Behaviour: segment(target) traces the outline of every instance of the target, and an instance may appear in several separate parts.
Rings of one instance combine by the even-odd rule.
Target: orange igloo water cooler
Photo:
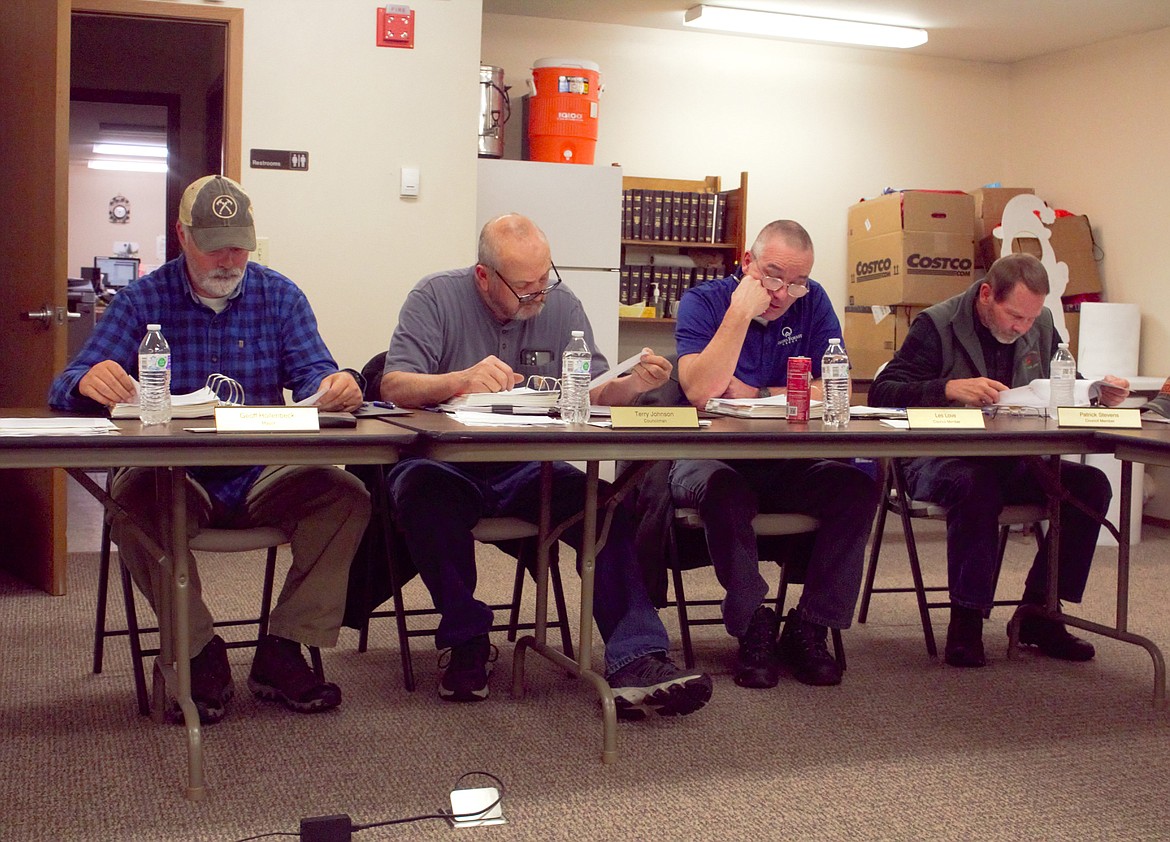
[[[533,94],[529,101],[529,151],[531,159],[536,161],[593,164],[598,128],[599,66],[594,62],[576,59],[544,58],[534,62],[532,70]]]

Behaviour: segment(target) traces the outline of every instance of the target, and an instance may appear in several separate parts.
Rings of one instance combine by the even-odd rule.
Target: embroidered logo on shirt
[[[802,333],[794,333],[790,326],[785,326],[781,331],[781,338],[777,340],[777,346],[789,345],[800,342],[803,337]]]

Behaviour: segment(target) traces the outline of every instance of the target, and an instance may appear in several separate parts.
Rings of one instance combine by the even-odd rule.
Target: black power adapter
[[[346,814],[302,818],[300,824],[300,842],[352,842],[352,823],[350,817]]]

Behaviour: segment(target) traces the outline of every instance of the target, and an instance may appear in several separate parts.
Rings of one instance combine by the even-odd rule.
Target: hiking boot
[[[231,698],[234,691],[225,641],[216,634],[190,662],[191,696],[199,715],[201,724],[208,725],[216,723],[223,719],[226,713],[226,704]],[[172,715],[179,724],[183,721],[181,711],[176,702]]]
[[[266,635],[259,641],[248,680],[249,687],[256,696],[262,699],[281,702],[290,709],[302,713],[315,713],[333,709],[341,703],[341,691],[337,685],[320,679],[304,659],[300,643],[273,635]]]
[[[735,683],[740,686],[752,688],[771,688],[777,685],[779,678],[779,663],[776,651],[776,642],[778,631],[778,619],[774,610],[766,606],[760,606],[752,616],[747,631],[740,639],[734,676]]]
[[[489,696],[488,680],[492,667],[498,656],[498,651],[489,641],[485,633],[444,651],[440,657],[439,668],[444,671],[439,686],[439,694],[442,699],[455,702],[475,702],[484,700]]]
[[[663,716],[685,715],[697,711],[709,701],[712,693],[712,681],[709,676],[696,670],[681,670],[663,652],[654,652],[640,657],[610,675],[607,680],[612,689],[619,719],[638,720],[653,712]]]
[[[791,609],[786,617],[777,648],[780,658],[792,667],[794,676],[802,683],[815,686],[839,685],[842,679],[842,671],[836,660],[829,652],[826,645],[827,627],[802,620],[795,609]]]
[[[952,604],[944,654],[944,662],[951,666],[963,668],[979,668],[987,665],[982,637],[983,614],[980,610],[959,606]]]
[[[1023,645],[1036,646],[1043,655],[1057,659],[1075,662],[1082,662],[1090,660],[1095,656],[1095,649],[1092,644],[1069,633],[1064,623],[1049,618],[1027,614],[1021,618],[1019,629],[1019,642]]]

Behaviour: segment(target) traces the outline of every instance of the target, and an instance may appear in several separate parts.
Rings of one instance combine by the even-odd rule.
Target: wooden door
[[[70,40],[70,3],[66,0],[8,0],[0,17],[0,79],[0,109],[5,114],[6,138],[0,145],[0,172],[5,173],[0,192],[0,214],[6,230],[0,240],[0,276],[5,290],[0,337],[0,405],[12,407],[45,407],[48,388],[55,373],[64,366],[67,342],[66,309],[68,120]],[[65,477],[61,471],[34,471],[4,471],[0,476],[0,567],[55,595],[65,592]]]

